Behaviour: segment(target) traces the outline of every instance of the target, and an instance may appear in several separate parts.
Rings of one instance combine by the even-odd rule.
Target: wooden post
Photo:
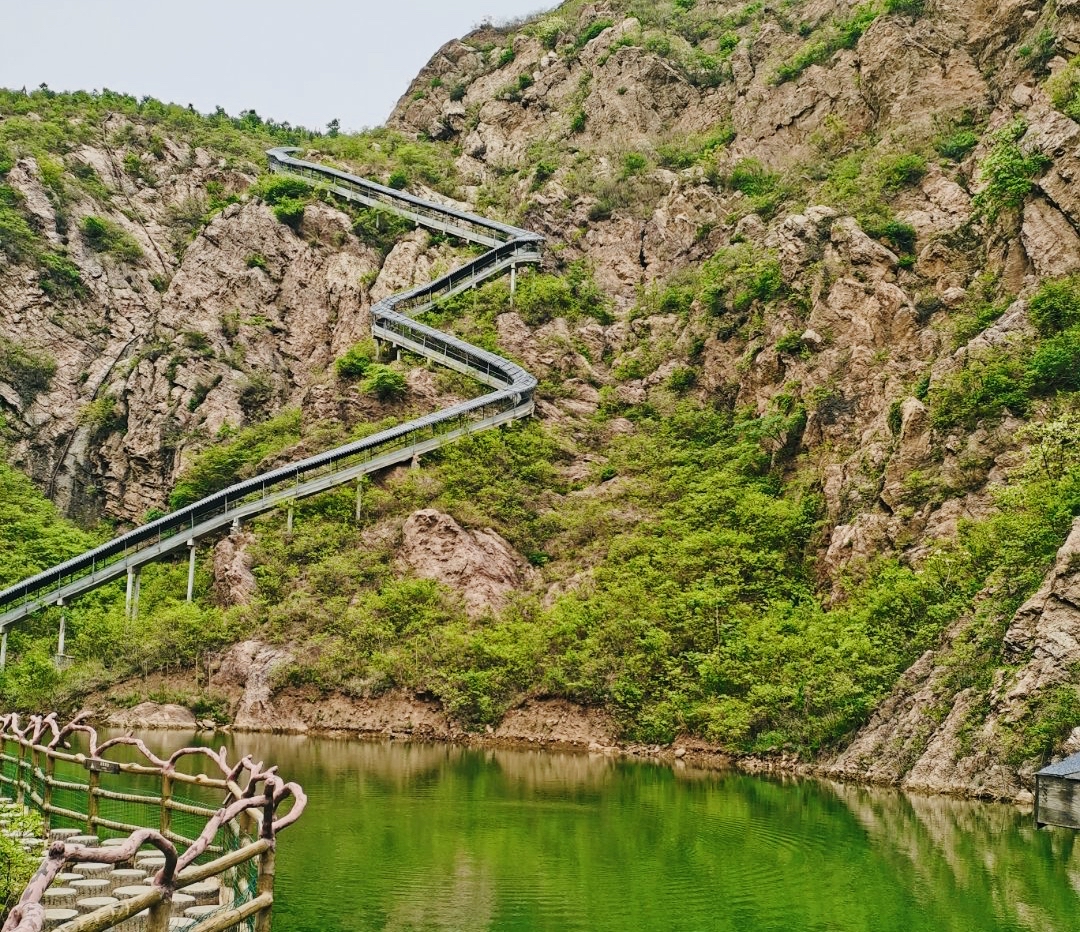
[[[95,834],[95,825],[98,817],[99,807],[99,802],[97,792],[100,782],[100,774],[94,770],[90,770],[88,778],[87,821],[87,834]]]
[[[55,772],[55,760],[52,754],[45,751],[45,775],[43,791],[42,819],[44,831],[47,837],[51,825],[52,791],[52,782]]]
[[[168,804],[172,801],[172,787],[173,781],[171,775],[162,772],[161,787],[161,798],[160,819],[159,824],[161,834],[168,838],[171,827],[171,809]]]
[[[276,865],[275,864],[275,849],[271,846],[259,856],[257,891],[260,896],[267,894],[272,898]],[[253,932],[271,932],[271,918],[272,906],[269,905],[257,915]]]
[[[169,928],[169,920],[171,913],[171,893],[168,896],[150,908],[147,926],[146,927],[147,932],[168,932]]]
[[[26,750],[26,742],[20,738],[19,741],[19,752],[16,764],[16,802],[21,805],[24,804],[25,797],[24,780],[24,762]]]

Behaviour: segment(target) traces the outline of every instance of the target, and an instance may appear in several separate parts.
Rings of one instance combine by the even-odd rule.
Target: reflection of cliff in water
[[[578,754],[248,734],[208,737],[210,745],[228,744],[233,757],[249,753],[305,786],[312,802],[279,846],[275,926],[295,932],[374,929],[622,931],[812,929],[834,932],[1007,932],[1080,929],[1080,903],[1070,880],[1080,874],[1071,833],[1034,831],[1030,819],[1012,808],[789,778],[780,780]],[[186,743],[191,735],[149,735],[148,742],[163,751]]]
[[[908,796],[894,791],[825,782],[826,787],[846,803],[898,877],[910,874],[919,887],[930,891],[952,888],[968,902],[985,901],[996,915],[1017,928],[1064,932],[1080,928],[1080,851],[1074,832],[1061,829],[1036,830],[1032,817],[1008,805],[991,805],[945,797]]]

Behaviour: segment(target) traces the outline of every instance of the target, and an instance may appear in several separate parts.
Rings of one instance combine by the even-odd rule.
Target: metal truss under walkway
[[[472,287],[509,269],[513,278],[518,265],[539,263],[544,239],[535,234],[402,192],[338,170],[292,157],[296,149],[276,148],[267,152],[270,171],[297,178],[353,202],[400,216],[424,227],[488,247],[489,251],[428,283],[383,299],[371,308],[373,338],[463,373],[490,387],[493,391],[365,438],[289,464],[235,484],[0,591],[0,669],[6,661],[9,628],[42,607],[67,604],[73,598],[126,575],[128,614],[137,612],[140,567],[180,548],[189,548],[188,600],[192,599],[196,542],[202,537],[277,507],[290,507],[296,501],[356,480],[364,475],[418,457],[466,435],[531,415],[537,379],[513,362],[411,319],[445,298]],[[64,655],[64,618],[61,614],[58,656]]]

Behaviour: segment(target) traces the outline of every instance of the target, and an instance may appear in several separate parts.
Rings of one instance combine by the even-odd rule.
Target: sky
[[[320,129],[336,117],[345,131],[382,124],[417,72],[446,41],[466,34],[486,18],[497,23],[557,5],[554,0],[201,0],[0,0],[0,33],[4,38],[0,67],[0,87],[32,89],[45,82],[52,90],[111,90],[154,97],[209,112],[219,105],[231,114],[253,108],[264,118]]]

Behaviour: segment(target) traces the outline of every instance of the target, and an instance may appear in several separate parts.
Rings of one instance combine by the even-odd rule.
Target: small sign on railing
[[[88,771],[98,773],[118,774],[122,771],[118,762],[104,760],[97,758],[89,758],[85,760],[84,765]]]

